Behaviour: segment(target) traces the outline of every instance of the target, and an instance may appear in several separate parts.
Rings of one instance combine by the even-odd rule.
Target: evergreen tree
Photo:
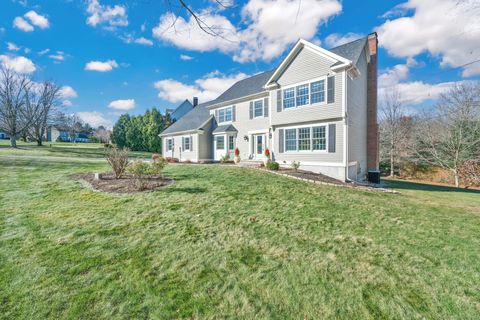
[[[113,128],[112,135],[112,142],[116,144],[119,148],[128,147],[129,147],[126,136],[127,128],[129,127],[131,120],[130,116],[127,114],[125,114],[120,116],[120,117],[116,123]]]

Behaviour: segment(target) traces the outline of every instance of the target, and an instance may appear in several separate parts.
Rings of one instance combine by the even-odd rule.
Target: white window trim
[[[317,153],[324,154],[328,153],[329,143],[329,134],[328,127],[330,123],[320,123],[318,124],[313,124],[293,126],[285,127],[280,128],[283,129],[285,135],[285,130],[292,129],[296,129],[296,150],[287,150],[286,145],[286,140],[284,136],[283,147],[284,153],[295,154],[312,154]],[[313,150],[313,127],[320,127],[325,126],[325,133],[326,145],[325,150]],[[306,127],[310,128],[310,150],[299,150],[299,142],[298,144],[299,133],[298,129]]]
[[[233,105],[229,106],[223,107],[222,108],[218,108],[216,109],[218,114],[219,115],[217,120],[218,124],[231,124],[233,121]],[[232,120],[220,122],[220,114],[219,116],[220,110],[225,110],[227,109],[231,109],[231,112]]]
[[[262,98],[263,99],[259,99],[253,100],[253,119],[259,118],[263,118],[265,117],[264,114],[264,99]],[[255,103],[257,102],[260,101],[262,105],[262,109],[261,107],[262,112],[260,116],[255,116]]]
[[[188,138],[189,140],[189,147],[187,150],[186,148],[181,151],[186,152],[191,152],[192,141],[192,139],[193,141],[192,136],[184,136],[182,137],[183,139]],[[184,141],[182,148],[184,147],[185,143]]]
[[[328,83],[328,75],[313,79],[306,81],[300,82],[286,86],[281,88],[282,96],[282,111],[295,110],[301,108],[312,106],[320,106],[327,105]],[[311,83],[315,82],[324,80],[324,101],[320,102],[312,103],[311,100]],[[304,84],[309,84],[309,103],[301,106],[297,106],[296,100],[297,96],[296,89],[297,86],[306,85]],[[285,108],[283,104],[284,96],[284,90],[288,89],[294,89],[294,97],[293,97],[295,105],[294,107]]]

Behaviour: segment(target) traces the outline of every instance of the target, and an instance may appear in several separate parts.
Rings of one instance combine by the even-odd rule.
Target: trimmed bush
[[[279,163],[274,161],[269,161],[267,164],[266,168],[269,170],[275,171],[279,170]]]

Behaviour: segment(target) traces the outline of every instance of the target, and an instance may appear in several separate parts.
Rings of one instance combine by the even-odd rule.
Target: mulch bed
[[[347,185],[346,183],[319,173],[315,173],[307,171],[299,170],[296,171],[292,169],[280,168],[277,172],[282,173],[280,174],[285,174],[299,178],[321,182],[332,184],[341,185]]]
[[[129,174],[124,174],[120,179],[116,179],[113,173],[101,173],[101,179],[98,180],[94,179],[95,175],[94,173],[81,173],[79,174],[73,174],[72,177],[77,180],[81,180],[87,182],[93,189],[104,192],[113,193],[135,193],[156,190],[171,185],[174,181],[170,178],[159,176],[154,176],[144,179],[144,188],[140,191],[133,176]]]

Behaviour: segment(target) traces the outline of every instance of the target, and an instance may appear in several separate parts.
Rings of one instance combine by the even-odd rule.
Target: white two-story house
[[[237,82],[213,101],[199,104],[160,135],[163,140],[163,154],[184,161],[201,162],[218,161],[226,154],[233,155],[234,149],[238,147],[242,161],[262,160],[265,149],[270,149],[273,159],[283,166],[289,166],[294,161],[300,162],[300,169],[321,173],[343,181],[364,179],[368,170],[378,170],[377,79],[377,35],[373,33],[367,37],[327,50],[300,39],[277,68]]]

